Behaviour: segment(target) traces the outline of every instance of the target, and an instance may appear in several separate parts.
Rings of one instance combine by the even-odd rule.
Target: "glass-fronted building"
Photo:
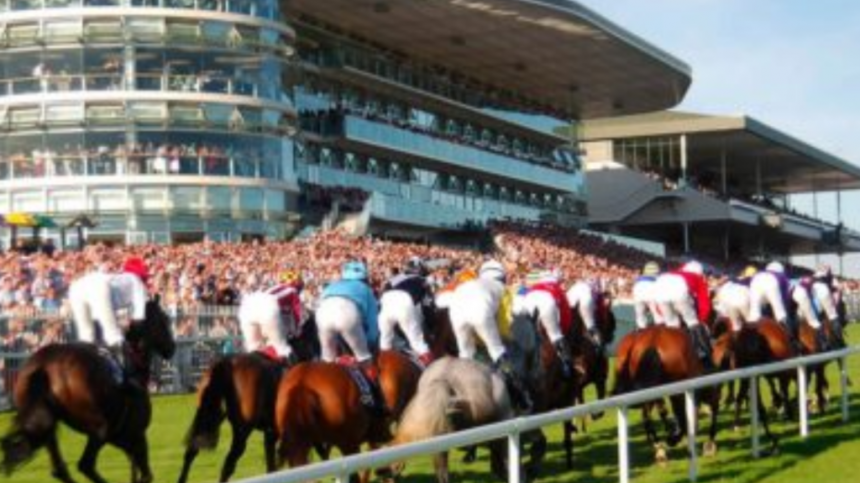
[[[492,0],[487,5],[517,10],[524,17],[541,14],[580,27],[580,33],[503,18],[453,2],[361,2],[331,0],[0,0],[0,213],[20,212],[47,215],[62,223],[85,213],[97,222],[88,238],[126,243],[171,242],[202,239],[237,240],[248,237],[282,238],[293,233],[307,216],[309,192],[350,189],[366,193],[358,210],[367,228],[386,227],[455,230],[500,216],[578,225],[586,219],[584,179],[575,143],[533,125],[534,116],[550,116],[565,122],[601,115],[665,108],[678,103],[691,82],[684,65],[575,4]],[[581,61],[572,54],[608,41],[599,54],[607,59],[584,62],[580,72],[566,72]],[[489,22],[506,32],[512,50],[507,53],[485,33]],[[619,81],[618,62],[627,61],[631,73],[653,76],[652,81]],[[403,29],[406,19],[427,29]]]

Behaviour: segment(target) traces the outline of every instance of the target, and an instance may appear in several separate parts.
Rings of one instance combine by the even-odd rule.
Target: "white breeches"
[[[795,287],[792,291],[792,298],[797,306],[798,315],[801,319],[806,321],[811,327],[817,330],[821,327],[821,323],[817,313],[813,310],[812,302],[807,291],[800,287]]]
[[[745,322],[749,320],[750,304],[750,289],[744,285],[730,282],[721,286],[718,291],[716,297],[715,309],[722,316],[728,318],[732,325],[732,330],[736,332],[741,330]]]
[[[496,316],[500,300],[478,280],[473,280],[460,285],[456,290],[451,298],[450,319],[459,350],[459,357],[467,359],[474,359],[477,350],[475,336],[479,337],[484,344],[491,358],[495,362],[505,354],[505,348],[500,335]]]
[[[592,288],[587,284],[582,282],[578,282],[569,289],[566,295],[571,308],[578,311],[587,330],[592,331],[596,328],[595,316],[596,308],[596,302]]]
[[[821,309],[822,309],[827,317],[829,321],[837,321],[839,317],[833,295],[830,288],[824,283],[818,282],[813,284],[812,288],[813,296]]]
[[[519,297],[515,304],[515,313],[524,314],[532,314],[536,313],[538,321],[541,325],[549,338],[550,342],[555,343],[564,338],[560,323],[561,323],[561,316],[560,311],[552,295],[543,291],[531,291],[523,297]]]
[[[239,311],[239,321],[246,353],[262,350],[267,345],[272,347],[279,357],[289,357],[293,352],[285,337],[281,311],[276,296],[262,292],[256,292],[246,296],[242,301]]]
[[[321,346],[322,359],[327,362],[332,362],[336,360],[338,353],[338,336],[349,346],[357,362],[364,362],[372,358],[362,324],[362,316],[359,309],[354,302],[346,298],[340,297],[330,297],[322,300],[316,313],[316,318]]]
[[[779,281],[772,273],[763,272],[754,276],[750,285],[750,322],[758,322],[762,316],[763,307],[767,305],[770,307],[774,317],[778,322],[786,324],[788,315],[780,292]]]
[[[435,304],[437,308],[442,309],[450,309],[453,297],[454,291],[446,290],[437,294],[435,298]]]
[[[643,329],[649,326],[652,320],[656,325],[661,325],[665,322],[659,310],[656,300],[656,292],[655,294],[656,281],[643,280],[636,283],[633,288],[633,295],[635,314],[635,320],[638,328]]]
[[[394,290],[383,293],[380,301],[381,308],[378,320],[380,333],[380,350],[392,350],[395,338],[395,329],[398,325],[408,341],[411,348],[418,354],[424,354],[429,352],[429,348],[425,340],[423,330],[423,314],[421,308],[414,303],[412,298],[407,292],[400,290]]]
[[[120,345],[124,342],[124,335],[119,325],[111,298],[110,275],[103,273],[91,273],[75,281],[69,289],[69,297],[76,330],[80,341],[91,343],[96,343],[95,321],[101,325],[103,341],[107,346],[112,347]]]
[[[658,277],[654,287],[657,303],[666,325],[675,328],[681,327],[681,319],[690,328],[697,326],[700,322],[697,315],[693,298],[689,295],[689,290],[683,277],[673,274],[665,274]]]

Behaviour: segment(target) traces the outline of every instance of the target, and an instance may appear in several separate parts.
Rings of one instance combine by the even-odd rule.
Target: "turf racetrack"
[[[718,435],[719,452],[717,458],[700,458],[700,482],[808,483],[812,481],[825,481],[829,483],[852,483],[860,481],[860,356],[850,359],[849,370],[856,383],[851,389],[851,419],[849,424],[841,423],[836,364],[830,364],[828,373],[831,386],[831,404],[826,414],[811,416],[810,437],[806,442],[799,439],[797,422],[779,422],[773,427],[781,440],[781,454],[757,460],[751,458],[749,432],[747,426],[739,432],[733,432],[728,414],[721,418],[721,429]],[[590,424],[586,434],[576,435],[575,469],[569,472],[564,464],[559,427],[548,430],[550,448],[540,481],[555,482],[617,482],[617,446],[614,414],[608,414],[603,420]],[[154,422],[149,430],[150,455],[156,483],[175,482],[181,466],[183,452],[182,441],[194,411],[195,398],[191,396],[154,398]],[[665,469],[654,465],[652,451],[645,442],[638,412],[631,412],[631,456],[633,468],[632,481],[647,483],[687,482],[686,443],[670,451],[671,462]],[[228,447],[230,432],[225,423],[218,451],[199,455],[189,481],[196,483],[217,481],[221,463]],[[126,458],[114,449],[105,449],[100,460],[99,469],[110,482],[129,482],[130,474]],[[41,450],[38,457],[6,480],[17,483],[43,483],[51,480],[47,454]],[[479,461],[471,465],[460,464],[460,453],[452,456],[452,470],[456,481],[494,481],[488,474],[486,452],[482,451]],[[263,473],[262,438],[258,434],[251,438],[245,458],[240,461],[237,477],[247,477]],[[65,427],[61,432],[61,443],[64,456],[73,468],[83,449],[83,439]],[[427,482],[434,481],[429,457],[409,462],[404,481]],[[0,415],[0,429],[5,433],[11,418],[10,414]],[[856,343],[860,338],[860,328],[852,326],[849,339]],[[74,473],[79,482],[87,480]],[[707,426],[699,426],[701,434]],[[700,436],[699,450],[704,438]]]

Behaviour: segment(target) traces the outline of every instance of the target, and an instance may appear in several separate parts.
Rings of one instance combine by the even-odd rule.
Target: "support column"
[[[724,144],[721,149],[721,171],[722,193],[724,197],[728,196],[727,189],[727,153]]]
[[[689,254],[691,251],[690,228],[690,222],[683,222],[684,251],[685,255]]]
[[[688,139],[686,134],[682,134],[680,138],[681,167],[681,178],[679,181],[679,185],[683,187],[687,187],[688,173]]]

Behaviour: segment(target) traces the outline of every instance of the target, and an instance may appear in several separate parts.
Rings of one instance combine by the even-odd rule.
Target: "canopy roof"
[[[565,0],[284,0],[284,11],[293,22],[323,25],[348,37],[360,38],[381,48],[424,63],[440,66],[496,89],[514,92],[528,104],[537,103],[547,110],[577,119],[587,119],[662,110],[675,106],[682,100],[691,83],[691,69],[683,62],[575,2]]]
[[[580,137],[581,141],[617,140],[688,135],[688,166],[691,173],[711,173],[719,180],[724,160],[727,175],[737,182],[747,185],[753,192],[760,172],[762,189],[767,192],[792,194],[819,191],[834,191],[860,188],[860,167],[747,116],[715,116],[678,112],[657,113],[591,121],[581,125]]]

